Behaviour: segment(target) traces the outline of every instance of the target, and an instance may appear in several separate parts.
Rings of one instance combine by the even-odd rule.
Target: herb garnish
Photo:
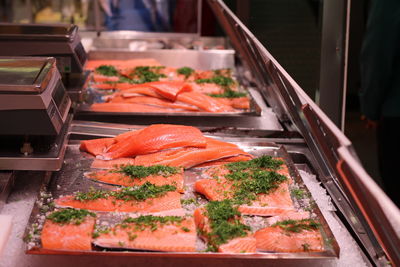
[[[228,88],[229,88],[229,86],[234,84],[235,82],[232,78],[219,75],[206,79],[199,79],[194,81],[199,84],[206,83],[214,83],[223,87]]]
[[[209,96],[217,98],[238,98],[247,96],[247,94],[243,92],[239,92],[231,90],[232,89],[228,89],[223,92],[225,93],[219,94],[209,94]]]
[[[131,165],[123,165],[121,166],[120,166],[116,169],[111,171],[111,172],[115,172],[122,173],[132,178],[132,179],[137,178],[142,178],[147,177],[151,175],[160,175],[164,177],[168,177],[175,174],[179,172],[180,169],[176,167],[167,166],[161,165],[156,165],[145,167],[147,166],[143,166],[137,165],[139,166]]]
[[[118,76],[118,72],[116,68],[114,66],[110,65],[101,65],[95,69],[95,73],[96,72],[102,75],[107,76]]]
[[[80,210],[68,208],[67,209],[63,209],[58,211],[56,211],[47,216],[46,218],[56,223],[63,224],[71,223],[76,225],[80,225],[85,219],[88,216],[96,217],[96,214],[83,209]]]
[[[138,84],[142,83],[159,81],[160,78],[165,78],[166,76],[165,74],[159,73],[160,68],[161,69],[166,67],[163,66],[138,66],[133,69],[129,75],[129,79],[130,78],[132,83],[136,83]]]
[[[194,71],[195,70],[189,67],[183,67],[176,70],[177,73],[185,76],[185,79],[187,79]]]
[[[261,156],[261,157],[248,161],[235,162],[223,165],[229,170],[229,173],[223,176],[229,181],[233,182],[230,190],[224,190],[224,197],[232,199],[235,204],[251,204],[252,201],[256,200],[258,194],[266,194],[278,188],[280,183],[288,179],[287,177],[274,171],[278,169],[283,163],[283,161],[274,159],[270,156]]]
[[[278,222],[272,225],[272,227],[279,227],[285,231],[290,232],[299,233],[303,231],[304,230],[310,231],[318,229],[318,227],[321,225],[312,219],[304,219],[300,220],[286,220]]]
[[[253,159],[249,161],[242,161],[229,163],[225,165],[227,169],[233,172],[244,171],[242,170],[251,169],[264,168],[273,170],[277,170],[284,163],[282,162],[284,161],[275,159],[271,156],[263,155],[263,156]]]
[[[157,186],[148,182],[147,182],[142,185],[136,189],[135,189],[131,187],[126,187],[120,190],[116,191],[112,191],[112,194],[116,199],[128,201],[131,200],[137,200],[141,201],[145,200],[149,198],[153,198],[165,195],[168,191],[175,191],[176,187],[171,185],[167,185]]]
[[[131,223],[135,224],[135,229],[138,230],[142,231],[146,229],[146,228],[150,228],[151,231],[156,231],[159,225],[174,224],[176,223],[179,224],[183,221],[184,218],[180,216],[159,216],[147,215],[143,215],[136,218],[131,218],[131,217],[124,219],[121,225],[120,226],[124,228],[129,227],[129,225],[126,225]]]
[[[208,218],[210,222],[211,232],[207,233],[203,232],[200,234],[206,235],[208,242],[208,251],[217,251],[219,246],[228,242],[228,241],[237,237],[243,237],[247,235],[250,227],[240,222],[239,218],[241,214],[238,210],[232,203],[230,200],[225,200],[221,201],[211,201],[205,206]]]
[[[249,179],[248,179],[234,183],[234,198],[235,203],[240,204],[246,203],[250,204],[252,200],[256,200],[258,194],[263,194],[269,193],[279,187],[279,184],[288,179],[287,177],[272,171],[257,170],[250,174]],[[227,177],[229,180],[229,173]]]
[[[86,193],[80,192],[75,193],[74,199],[83,202],[103,198],[114,197],[119,200],[123,200],[127,201],[134,200],[142,201],[149,198],[153,198],[165,195],[167,192],[176,190],[176,187],[171,185],[165,185],[159,186],[149,183],[151,182],[147,182],[142,185],[137,187],[125,187],[120,190],[116,191],[112,191],[98,190],[91,188],[89,192]]]

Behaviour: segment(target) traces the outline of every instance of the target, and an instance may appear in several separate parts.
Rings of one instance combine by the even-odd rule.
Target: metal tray
[[[26,253],[31,254],[58,254],[81,255],[103,255],[126,256],[164,257],[181,258],[208,258],[275,259],[305,259],[326,260],[338,257],[339,253],[339,247],[326,221],[323,217],[317,205],[311,204],[310,211],[316,215],[322,226],[321,228],[324,240],[325,251],[321,252],[281,253],[268,253],[260,252],[249,254],[233,254],[194,252],[196,253],[180,252],[157,252],[126,250],[121,251],[100,249],[94,246],[91,251],[51,250],[41,248],[40,237],[38,234],[28,243]],[[36,229],[40,229],[40,224],[44,219],[43,204],[48,202],[50,195],[54,198],[77,191],[84,191],[89,189],[90,187],[108,189],[114,189],[118,187],[92,181],[84,177],[83,173],[89,170],[93,157],[86,153],[79,151],[79,140],[72,140],[68,147],[65,159],[65,164],[62,170],[54,175],[48,187],[43,190],[40,194],[39,199],[35,204],[26,231],[26,235],[35,233]],[[255,138],[223,138],[224,141],[235,143],[248,152],[256,156],[263,155],[269,155],[283,158],[288,166],[290,174],[298,188],[304,189],[305,195],[309,195],[309,191],[304,184],[290,156],[286,151],[284,147]],[[193,183],[198,175],[198,169],[185,170],[185,184],[188,186]],[[293,197],[294,202],[301,206],[305,203]],[[100,215],[100,220],[111,220],[107,216]]]
[[[111,90],[99,90],[92,88],[88,88],[86,94],[85,103],[81,104],[77,110],[81,115],[92,116],[115,116],[119,117],[130,116],[128,117],[137,116],[160,116],[183,117],[231,117],[254,116],[261,116],[262,110],[260,106],[255,99],[254,97],[249,90],[250,104],[250,109],[245,111],[213,113],[209,112],[184,112],[186,111],[178,112],[116,112],[106,112],[94,111],[90,110],[90,106],[95,103],[101,103],[105,101],[101,98],[107,94],[105,91],[113,91]]]

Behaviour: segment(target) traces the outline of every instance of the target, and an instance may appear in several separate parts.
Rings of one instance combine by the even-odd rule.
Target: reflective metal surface
[[[52,69],[55,65],[55,58],[35,57],[0,57],[0,94],[9,93],[21,93],[28,94],[26,93],[38,94],[43,92],[46,88],[48,83],[51,78],[53,69]]]
[[[69,24],[48,24],[44,25],[36,24],[20,24],[4,23],[0,23],[0,39],[4,39],[8,41],[15,40],[53,40],[51,41],[60,40],[72,40],[78,29],[77,25]]]
[[[106,49],[108,50],[90,51],[88,54],[88,60],[105,60],[109,59],[120,60],[142,58],[153,58],[162,64],[171,67],[177,67],[188,66],[200,70],[205,70],[227,68],[234,68],[234,56],[235,52],[232,50],[206,50],[202,51],[188,50],[165,50],[135,51],[122,51],[118,49]]]

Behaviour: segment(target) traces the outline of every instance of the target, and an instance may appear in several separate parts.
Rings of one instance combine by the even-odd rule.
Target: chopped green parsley
[[[95,69],[95,72],[105,76],[118,76],[118,72],[116,68],[114,66],[110,65],[101,65]]]
[[[114,197],[119,200],[123,200],[127,201],[134,200],[141,201],[145,200],[149,198],[153,198],[165,195],[167,192],[176,190],[176,187],[171,185],[165,185],[159,186],[149,183],[151,182],[147,182],[142,185],[137,187],[125,187],[120,190],[112,191],[98,190],[91,188],[89,192],[84,193],[80,192],[75,193],[74,199],[83,202],[102,198],[103,199],[110,197]]]
[[[130,80],[131,78],[131,83],[135,83],[139,84],[143,83],[159,81],[160,78],[164,78],[167,76],[164,74],[158,72],[162,69],[166,67],[162,66],[138,66],[133,69],[129,75]]]
[[[150,228],[151,231],[154,231],[158,229],[158,226],[162,225],[171,224],[180,224],[184,219],[183,217],[179,216],[159,216],[147,215],[143,215],[136,218],[132,218],[130,217],[123,220],[122,224],[119,225],[123,228],[129,227],[128,223],[129,224],[134,224],[135,229],[141,231],[145,230],[146,228]]]
[[[211,232],[207,233],[203,232],[200,234],[206,235],[208,242],[208,251],[217,251],[218,247],[223,244],[227,243],[228,241],[237,237],[243,237],[247,235],[250,230],[250,227],[240,222],[240,217],[241,213],[238,211],[237,207],[233,206],[232,202],[229,200],[224,200],[222,201],[211,201],[205,206],[207,214],[210,224]]]
[[[187,79],[194,71],[195,70],[189,67],[183,67],[178,69],[175,71],[179,74],[184,75],[186,79]]]
[[[315,230],[317,230],[320,225],[319,223],[312,219],[303,219],[301,220],[286,220],[278,222],[272,225],[272,227],[279,227],[285,231],[288,232],[299,233],[303,231],[304,230],[310,231]]]
[[[131,187],[125,187],[120,190],[116,191],[112,191],[112,195],[117,199],[128,201],[131,200],[136,200],[141,201],[145,200],[149,198],[153,198],[165,195],[167,192],[176,190],[176,187],[171,185],[167,185],[157,186],[148,182],[147,182],[142,185],[136,189],[135,189]]]
[[[87,216],[96,217],[96,214],[83,209],[81,210],[80,210],[68,208],[67,209],[63,209],[58,211],[56,211],[47,216],[47,220],[48,219],[56,223],[62,224],[66,224],[71,223],[77,225],[81,224],[85,219]]]
[[[199,84],[206,83],[214,83],[223,87],[228,88],[232,85],[236,83],[235,82],[232,78],[219,75],[215,76],[211,77],[213,78],[201,79],[195,80],[195,82]]]
[[[243,92],[239,92],[228,89],[229,90],[225,90],[224,93],[220,94],[209,94],[209,96],[217,98],[238,98],[247,96],[247,94]]]
[[[139,166],[129,165],[121,165],[123,166],[119,166],[116,170],[112,170],[111,172],[115,172],[122,173],[132,178],[132,179],[137,178],[143,178],[147,177],[151,175],[160,175],[166,177],[179,173],[180,169],[176,167],[165,166],[161,165],[156,165],[145,167],[147,166],[143,166],[137,165]]]

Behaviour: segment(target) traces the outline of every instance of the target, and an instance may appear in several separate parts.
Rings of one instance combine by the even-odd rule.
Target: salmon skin
[[[127,187],[116,191],[92,190],[86,193],[77,193],[59,198],[55,200],[55,205],[62,207],[68,207],[98,211],[113,212],[128,212],[151,213],[181,209],[180,194],[175,191],[176,187],[170,185],[156,186],[147,182],[138,187]]]
[[[95,245],[106,248],[119,248],[140,250],[163,251],[188,252],[194,252],[196,249],[196,231],[193,218],[176,216],[168,216],[162,217],[149,215],[135,218],[128,218],[105,233],[101,233],[94,241]]]
[[[269,171],[264,168],[256,167],[251,170],[246,166],[250,166],[255,162],[269,161],[273,162],[271,158],[263,157],[248,161],[245,166],[242,161],[236,165],[232,164],[228,164],[211,168],[203,172],[211,178],[207,179],[201,179],[196,181],[194,187],[195,191],[204,195],[208,200],[219,201],[227,199],[231,199],[240,205],[238,209],[242,214],[265,216],[277,215],[295,210],[293,204],[290,194],[289,187],[290,178],[285,165],[281,165],[277,172]],[[254,189],[248,192],[244,188],[252,187]],[[273,179],[277,182],[267,182]],[[288,175],[277,174],[279,172]],[[239,169],[244,165],[244,169]]]
[[[152,125],[143,129],[138,134],[133,137],[129,137],[124,143],[123,145],[116,150],[111,152],[105,153],[101,155],[103,159],[111,159],[146,154],[159,151],[164,149],[180,147],[205,147],[207,144],[206,140],[199,129],[190,126],[159,124],[157,125]]]
[[[158,171],[158,169],[167,168],[166,166],[160,166],[158,165],[149,167],[129,165],[123,165],[116,168],[110,170],[98,171],[90,172],[85,174],[86,177],[93,180],[115,185],[130,186],[136,186],[141,185],[147,182],[158,186],[167,185],[172,185],[177,187],[178,192],[183,192],[183,170],[176,168],[171,168],[173,172],[169,173],[165,172],[163,174],[162,170]],[[139,173],[140,171],[144,172],[147,168],[151,168],[159,172],[143,177],[138,174],[136,176],[133,172]],[[135,171],[131,171],[132,168]]]
[[[250,232],[250,228],[242,223],[240,219],[240,213],[237,208],[232,206],[229,201],[221,201],[223,202],[214,201],[206,205],[206,207],[196,209],[194,212],[194,218],[196,226],[202,238],[206,240],[208,244],[208,250],[226,253],[252,253],[256,252],[256,240]]]
[[[270,227],[263,228],[255,233],[255,237],[257,242],[257,249],[264,251],[283,252],[309,252],[324,251],[322,235],[318,229],[318,224],[314,221],[310,219],[304,219],[302,220],[287,220],[278,222]]]
[[[48,216],[44,224],[41,234],[41,239],[42,247],[46,249],[63,250],[91,250],[92,233],[95,225],[95,214],[84,210],[62,209],[64,210],[59,210],[52,213]]]

